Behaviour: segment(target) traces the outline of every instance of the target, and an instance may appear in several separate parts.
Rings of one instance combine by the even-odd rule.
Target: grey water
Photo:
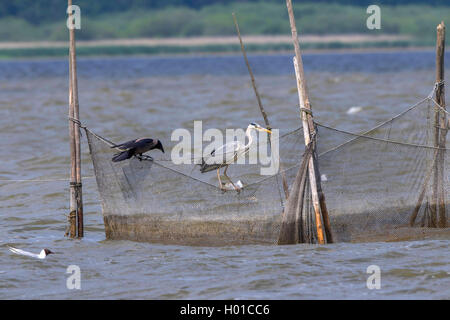
[[[82,142],[82,161],[86,232],[83,240],[71,240],[64,237],[67,224],[69,155],[68,126],[68,64],[66,59],[0,60],[0,299],[341,299],[450,299],[449,240],[428,240],[400,242],[342,243],[329,245],[193,247],[106,240],[100,203],[85,136]],[[169,143],[172,130],[176,128],[193,128],[193,120],[203,120],[204,127],[245,128],[252,120],[263,124],[242,57],[238,55],[210,55],[204,56],[85,58],[78,59],[80,109],[82,122],[96,132],[115,141],[122,141],[140,136],[153,136]],[[316,117],[322,123],[354,132],[361,132],[399,113],[429,94],[434,84],[434,51],[401,51],[369,53],[325,53],[304,55],[304,62],[310,96]],[[293,129],[299,126],[298,100],[291,55],[268,55],[249,56],[266,110],[275,128]],[[8,251],[8,245],[38,253],[44,247],[57,253],[42,261],[15,255]],[[81,290],[67,289],[67,267],[78,265],[81,272]],[[377,265],[381,273],[381,289],[367,288],[367,267]],[[353,106],[361,110],[353,114],[346,113]]]

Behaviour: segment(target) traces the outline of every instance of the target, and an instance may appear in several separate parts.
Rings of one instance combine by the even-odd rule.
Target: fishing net
[[[152,153],[154,160],[141,160],[137,158],[115,163],[110,160],[114,152],[107,141],[87,130],[87,135],[101,199],[107,234],[108,238],[129,238],[137,240],[158,241],[193,244],[220,244],[250,242],[275,242],[278,236],[285,197],[282,185],[282,175],[291,185],[297,170],[296,165],[302,157],[303,139],[298,130],[287,134],[279,139],[288,147],[281,153],[280,158],[289,159],[281,164],[287,169],[281,173],[269,175],[261,175],[261,164],[231,164],[227,173],[234,183],[241,181],[244,187],[237,193],[226,179],[222,178],[223,182],[228,182],[226,191],[220,190],[216,170],[201,174],[199,164],[174,164],[170,159],[158,158],[156,152]],[[259,141],[249,149],[248,157],[260,147],[266,147],[270,153],[270,145]],[[165,146],[166,154],[171,154],[171,146]],[[193,162],[199,159],[192,158]]]
[[[153,159],[139,159],[135,157],[125,161],[115,163],[110,160],[116,151],[111,147],[113,143],[86,128],[87,135],[101,200],[107,238],[183,244],[216,245],[251,243],[278,243],[281,231],[286,232],[282,227],[282,216],[288,202],[293,209],[301,207],[301,217],[297,216],[294,227],[289,230],[298,234],[296,242],[317,242],[316,224],[308,179],[304,178],[306,187],[301,189],[300,179],[306,175],[305,163],[314,152],[305,152],[303,129],[281,132],[277,138],[279,159],[276,154],[274,140],[270,144],[265,134],[259,134],[259,138],[248,151],[247,158],[262,150],[271,156],[273,161],[279,160],[279,170],[271,174],[261,174],[262,163],[236,163],[229,166],[228,175],[234,183],[240,182],[243,186],[237,193],[229,183],[226,191],[220,189],[216,171],[200,173],[200,159],[190,155],[190,163],[175,164],[170,157],[172,146],[165,145],[166,154],[152,152]],[[446,111],[439,107],[433,99],[434,89],[431,95],[397,116],[366,132],[352,133],[316,122],[316,153],[334,241],[356,241],[380,234],[392,238],[399,237],[398,233],[409,225],[431,227],[442,226],[447,223],[448,192],[449,184],[446,132],[447,124]],[[435,133],[440,131],[442,137],[438,144]],[[223,183],[229,181],[222,176]]]

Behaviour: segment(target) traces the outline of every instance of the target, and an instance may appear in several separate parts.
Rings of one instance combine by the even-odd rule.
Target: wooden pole
[[[260,110],[264,120],[266,127],[270,130],[272,129],[266,112],[264,108],[257,88],[256,83],[251,67],[249,63],[244,45],[242,40],[240,31],[239,27],[235,13],[232,13],[233,18],[236,29],[240,43],[242,53],[249,73],[251,79],[252,85],[257,101]],[[282,173],[282,181],[285,198],[288,199],[289,195],[289,188],[282,164],[280,162],[280,170]],[[270,134],[269,136],[269,142],[270,140]]]
[[[419,196],[418,201],[410,218],[410,226],[413,226],[418,213],[422,204],[424,198],[431,173],[433,173],[433,180],[431,200],[431,204],[426,203],[425,211],[429,208],[429,217],[427,227],[439,227],[446,228],[446,222],[445,194],[444,181],[444,175],[445,151],[441,150],[446,148],[446,136],[449,124],[445,113],[440,108],[436,108],[434,125],[435,129],[434,134],[434,146],[437,148],[431,166],[431,170],[425,179],[423,188]],[[437,27],[436,54],[436,101],[439,106],[445,110],[444,71],[445,39],[445,26],[443,21]],[[438,219],[439,212],[439,221]]]
[[[305,145],[309,145],[316,132],[315,131],[310,102],[308,97],[306,81],[304,74],[303,65],[299,42],[291,0],[286,0],[290,23],[295,52],[294,65],[297,82],[299,101],[304,133]],[[321,190],[320,181],[320,176],[318,168],[317,158],[314,156],[310,159],[308,168],[312,199],[315,216],[318,241],[321,245],[327,241],[332,242],[331,230],[328,217],[328,213],[326,208],[325,199]],[[325,223],[326,235],[325,234],[323,223]],[[315,145],[313,148],[315,154]]]
[[[70,236],[73,238],[77,236],[82,238],[84,234],[83,213],[82,191],[81,178],[81,162],[80,139],[79,110],[78,90],[77,79],[76,53],[75,38],[75,29],[70,27],[69,32],[69,115],[70,119],[69,124],[70,145],[71,155],[70,206],[70,219],[71,223],[70,230]],[[68,6],[72,6],[72,0],[68,0]],[[72,12],[69,12],[69,20],[72,19]],[[76,220],[76,225],[75,227],[72,220]],[[74,212],[76,215],[76,219],[73,219]]]
[[[315,214],[316,225],[318,240],[319,244],[324,244],[325,240],[323,227],[318,194],[317,189],[317,182],[315,172],[315,164],[312,156],[309,161],[308,168],[310,186],[311,190],[312,200],[313,205]],[[305,112],[301,112],[301,115],[304,132],[305,145],[309,145],[311,141],[310,130],[307,117],[305,116]],[[301,81],[302,76],[300,75],[299,66],[296,57],[294,57],[294,65],[298,86]],[[298,87],[299,96],[300,104],[300,108],[304,108],[307,109],[304,104],[302,104],[304,98],[300,97],[301,93],[300,87]]]
[[[444,75],[445,38],[445,25],[442,21],[437,27],[436,59],[436,82],[438,85],[436,92],[436,101],[445,111],[445,98]],[[446,226],[446,214],[445,201],[444,174],[445,152],[440,149],[438,160],[436,167],[437,178],[435,181],[438,192],[436,206],[438,209],[438,227],[445,228]],[[446,113],[440,110],[436,112],[438,118],[436,124],[436,128],[439,138],[438,146],[442,149],[446,149],[446,142],[447,126]]]
[[[242,53],[249,73],[254,91],[256,96],[259,107],[265,122],[267,128],[271,130],[269,122],[268,117],[263,107],[259,93],[257,89],[256,84],[252,70],[248,61],[248,60],[243,42],[241,36],[239,27],[235,13],[232,13],[233,18],[234,22],[237,32],[240,43]]]
[[[450,119],[447,121],[446,113],[439,108],[436,108],[434,125],[435,129],[434,134],[434,146],[437,148],[431,166],[430,174],[433,173],[433,180],[431,200],[431,204],[426,203],[429,214],[429,219],[425,219],[428,227],[446,227],[446,213],[445,202],[444,173],[445,151],[439,150],[446,148],[446,136],[448,129]],[[437,27],[436,50],[436,101],[439,106],[445,110],[444,71],[445,39],[445,26],[443,21]],[[430,175],[425,176],[424,185],[410,219],[410,226],[413,226],[427,189],[428,182]],[[439,212],[439,221],[438,219]]]
[[[69,234],[71,238],[75,238],[77,233],[76,223],[77,217],[77,213],[76,190],[75,188],[76,184],[76,162],[74,161],[76,152],[74,133],[75,131],[75,123],[69,120],[69,131],[70,153],[71,162],[70,177],[70,198],[69,221]],[[72,83],[70,75],[71,64],[69,59],[69,119],[74,118],[73,111],[73,102],[72,87]]]

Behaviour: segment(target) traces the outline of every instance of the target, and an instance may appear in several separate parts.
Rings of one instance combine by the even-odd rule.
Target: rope
[[[362,134],[355,133],[328,126],[315,122],[315,125],[338,132],[356,137],[324,152],[318,156],[322,156],[347,144],[359,138],[365,138],[383,142],[418,148],[435,149],[447,150],[447,149],[418,144],[409,143],[387,139],[377,138],[368,136],[370,133],[402,116],[420,105],[424,102],[428,100],[432,101],[432,97],[435,92],[442,82],[435,84],[431,93],[425,98],[419,101],[404,111],[383,122]],[[162,164],[157,162],[172,161],[169,159],[155,159],[154,163],[162,167],[202,183],[218,189],[218,187],[214,185],[201,180]],[[108,140],[96,134],[87,128],[84,129],[100,140],[113,147],[115,144]],[[246,188],[263,182],[274,177],[274,175],[270,175],[245,186]],[[296,164],[278,172],[275,176],[278,178],[278,175],[299,166]],[[295,133],[302,129],[301,127],[282,135],[280,138],[282,138]],[[316,141],[316,136],[312,136],[312,141]],[[198,160],[201,158],[193,158],[190,160]],[[306,110],[301,110],[306,112]]]
[[[448,111],[441,106],[432,98],[428,99],[437,107],[442,111],[447,114],[450,114]]]
[[[365,136],[372,132],[389,123],[395,120],[414,109],[423,103],[427,101],[432,101],[432,97],[435,93],[438,87],[442,84],[443,84],[443,81],[440,82],[435,84],[432,91],[431,91],[429,95],[402,112],[389,119],[370,129],[362,134],[360,135]],[[342,147],[358,138],[359,137],[355,137],[357,138],[351,139],[321,154],[322,155],[335,150]]]
[[[107,139],[103,137],[98,135],[89,129],[90,128],[85,127],[84,128],[86,132],[91,134],[97,138],[98,139],[102,141],[112,147],[116,146],[116,144]],[[119,149],[115,148],[118,150],[121,150]]]
[[[432,146],[408,143],[386,139],[372,137],[367,135],[370,133],[402,116],[415,108],[427,100],[431,102],[442,111],[448,114],[450,113],[437,103],[433,98],[434,95],[438,88],[444,84],[445,81],[435,82],[433,89],[427,97],[419,101],[404,111],[385,121],[365,132],[361,134],[358,134],[335,128],[315,122],[315,125],[338,132],[354,136],[355,138],[347,141],[339,145],[320,154],[319,156],[322,156],[339,148],[359,138],[365,138],[373,140],[407,146],[411,147],[431,149],[448,150],[447,148],[440,148]],[[68,119],[76,124],[81,128],[101,141],[112,147],[116,146],[116,144],[92,131],[81,123],[81,121],[72,117],[68,117]],[[70,181],[70,179],[0,179],[0,182],[49,182]],[[218,189],[218,187],[206,182],[200,180],[169,167],[157,163],[157,161],[171,161],[171,159],[155,159],[154,163],[160,166],[180,174]],[[278,138],[280,139],[298,132],[303,128],[301,127],[284,134]],[[272,178],[274,176],[269,176],[246,186],[247,187],[263,182],[268,179]],[[275,176],[299,166],[297,164],[278,172]],[[303,108],[301,108],[301,111],[312,114],[311,110]],[[95,178],[95,176],[86,176],[82,179],[88,179]],[[199,160],[202,158],[193,158],[190,160]]]
[[[105,138],[99,135],[98,135],[92,131],[87,127],[82,125],[81,121],[72,117],[68,117],[68,119],[76,124],[81,128],[88,132],[100,140],[112,147],[116,146],[116,144]],[[118,150],[121,150],[117,148],[115,148]]]
[[[76,182],[72,182],[72,180],[69,185],[72,187],[77,187],[81,188],[82,187],[82,183],[80,182],[81,183]]]
[[[70,182],[71,187],[72,185],[76,187],[82,184],[80,183],[76,183],[72,182],[71,183],[69,178],[64,178],[60,179],[0,179],[0,182],[12,182],[10,183],[26,182]],[[82,128],[87,131],[88,131],[101,140],[106,140],[97,135],[89,130],[85,125],[84,127],[80,121],[80,120],[74,118],[69,116],[68,119],[76,124],[81,128]],[[95,178],[95,176],[85,176],[87,177],[82,177],[82,179],[88,179]]]
[[[445,83],[445,81],[443,80],[439,82],[436,82],[433,88],[433,89],[427,97],[427,99],[428,99],[434,103],[439,109],[447,114],[449,114],[449,112],[437,103],[433,98],[433,97],[440,86],[443,86]]]
[[[267,180],[286,172],[294,168],[296,168],[300,166],[302,164],[300,163],[301,164],[296,164],[286,168],[286,169],[280,171],[274,175],[268,176],[245,186],[246,187],[252,186],[258,184],[259,184]],[[316,133],[317,131],[311,135],[311,139],[310,144],[315,143],[317,138]],[[307,150],[307,147],[305,147],[305,150]],[[303,159],[303,154],[302,157]]]
[[[115,146],[116,144],[96,134],[87,128],[85,126],[84,129],[96,137],[100,140],[111,146]],[[277,139],[278,141],[286,137],[294,134],[300,131],[304,127],[300,127],[292,130],[282,135]],[[202,157],[190,157],[192,158],[188,159],[194,163],[201,164],[201,160],[205,157],[200,156]],[[154,159],[155,161],[164,162],[172,162],[172,159],[165,159],[161,158],[159,159]],[[248,154],[250,151],[250,149],[254,149],[258,146],[253,146],[243,154]],[[260,144],[259,143],[259,147],[270,145],[269,141],[268,143]],[[228,153],[232,153],[231,151]]]
[[[80,120],[74,118],[69,116],[68,119],[76,124],[81,128],[86,129],[86,127],[81,124]]]
[[[187,174],[181,172],[169,167],[165,166],[154,161],[153,163],[161,167],[169,170],[176,173],[189,178],[198,182],[200,182],[211,187],[221,190],[218,186],[212,184],[201,180],[193,177]],[[150,161],[148,160],[142,160],[145,161]]]
[[[312,110],[302,107],[300,107],[300,109],[302,112],[306,112],[305,113],[310,115],[313,116]]]
[[[66,178],[64,179],[0,179],[0,182],[70,182],[70,179]],[[85,176],[87,177],[82,177],[82,179],[88,179],[95,178],[95,176]]]
[[[397,119],[415,108],[419,106],[426,101],[433,101],[438,107],[443,109],[447,114],[448,112],[444,109],[431,98],[434,94],[439,86],[445,82],[443,81],[440,82],[435,84],[430,94],[425,98],[419,101],[404,111],[383,122],[367,131],[362,134],[358,134],[323,125],[319,123],[315,122],[315,125],[342,133],[348,134],[354,136],[355,138],[349,140],[335,147],[325,151],[320,154],[319,153],[319,157],[325,155],[342,147],[350,143],[359,138],[365,138],[383,142],[390,143],[412,147],[419,148],[435,149],[444,150],[444,151],[449,149],[445,148],[440,148],[432,146],[408,143],[386,139],[376,138],[367,135],[372,132],[389,123]],[[257,184],[261,183],[273,177],[274,176],[270,176],[259,180],[249,185]],[[297,167],[300,165],[298,164],[286,168],[285,170],[280,171],[277,175]],[[296,130],[292,131],[295,132]]]
[[[339,129],[330,127],[319,123],[315,122],[318,126],[331,130],[338,132],[347,134],[352,135],[358,138],[364,138],[379,141],[384,142],[401,145],[413,147],[425,148],[430,149],[436,149],[443,150],[445,151],[450,149],[444,148],[439,148],[437,147],[424,145],[409,143],[386,139],[379,138],[363,135],[365,134],[358,134]],[[341,147],[343,145],[340,145],[321,154],[322,155],[336,149]],[[354,139],[350,140],[354,142]]]
[[[78,127],[78,131],[80,128],[86,129],[86,127],[82,125],[79,119],[75,119],[75,118],[69,116],[68,119],[78,125],[79,129]],[[82,136],[81,130],[80,132],[79,130],[80,136]]]
[[[443,80],[440,81],[435,83],[435,84],[432,91],[429,96],[429,97],[434,95],[434,94],[441,85],[442,87],[445,83],[445,81]]]

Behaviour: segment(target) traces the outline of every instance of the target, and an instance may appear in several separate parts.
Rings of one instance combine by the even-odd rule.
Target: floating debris
[[[358,106],[354,107],[352,107],[348,109],[346,113],[350,115],[351,114],[355,114],[361,111],[362,111],[363,108]]]

